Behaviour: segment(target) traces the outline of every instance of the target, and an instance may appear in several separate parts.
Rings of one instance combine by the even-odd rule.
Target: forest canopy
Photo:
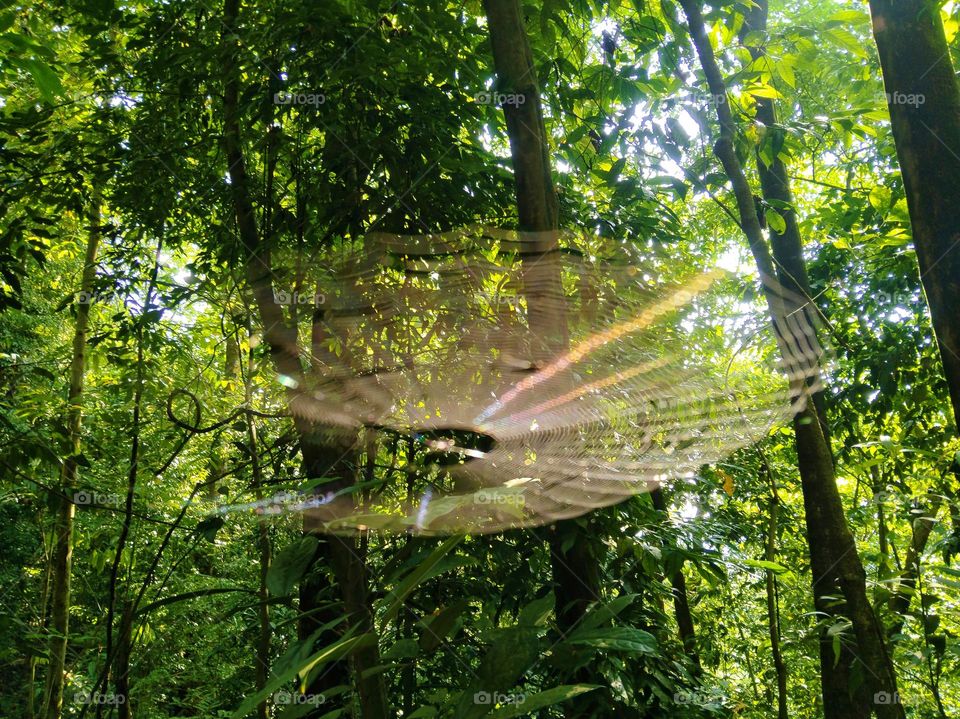
[[[0,7],[0,717],[21,718],[409,719],[612,718],[945,719],[960,714],[960,437],[960,3],[935,0],[715,0],[323,0],[13,0]]]

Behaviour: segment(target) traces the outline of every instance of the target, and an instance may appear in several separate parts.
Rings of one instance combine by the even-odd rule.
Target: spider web
[[[352,463],[359,478],[363,451],[376,471],[372,482],[322,481],[308,492],[225,509],[252,509],[260,513],[303,512],[306,529],[338,533],[370,529],[425,534],[482,533],[544,524],[611,505],[675,479],[694,477],[699,469],[755,442],[802,407],[815,387],[821,354],[810,304],[768,285],[781,309],[775,332],[749,281],[720,270],[690,270],[680,282],[662,279],[670,267],[624,243],[568,232],[548,236],[481,227],[428,236],[371,235],[311,263],[311,277],[287,291],[275,289],[275,299],[310,320],[309,341],[283,350],[297,353],[306,369],[298,378],[281,376],[295,420],[310,427],[316,441],[336,450],[331,462]]]

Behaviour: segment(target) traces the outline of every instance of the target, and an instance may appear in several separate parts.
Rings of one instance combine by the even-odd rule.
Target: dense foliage
[[[431,538],[369,532],[359,538],[368,626],[346,607],[336,572],[297,512],[217,511],[303,488],[311,481],[248,271],[228,125],[234,116],[259,238],[274,258],[274,288],[296,295],[317,266],[371,232],[423,234],[476,225],[517,226],[511,148],[492,56],[485,7],[479,2],[352,0],[257,2],[70,0],[7,4],[0,12],[0,626],[0,715],[7,717],[438,717],[767,717],[776,714],[778,673],[784,675],[790,717],[824,716],[818,645],[855,646],[850,621],[816,610],[811,592],[810,543],[792,426],[775,426],[762,440],[686,479],[579,518],[562,536],[584,546],[601,591],[572,628],[558,623],[549,526],[482,536]],[[767,230],[781,233],[794,210],[825,346],[824,396],[837,485],[897,675],[899,697],[871,697],[875,703],[901,702],[908,717],[949,717],[960,709],[960,443],[912,244],[911,222],[867,7],[838,1],[773,3],[765,32],[744,27],[751,3],[729,0],[705,6],[709,38],[730,93],[720,98],[707,87],[681,6],[671,1],[545,0],[521,5],[540,90],[562,228],[631,244],[665,285],[717,263],[740,274],[741,304],[714,304],[702,324],[717,328],[748,304],[762,317],[762,299],[725,170],[714,155],[718,103],[729,107],[737,124],[736,145]],[[50,706],[48,671],[56,642],[55,595],[64,587],[55,549],[70,505],[72,555],[62,706]],[[364,436],[351,469],[368,479],[417,461],[412,445]],[[756,167],[783,162],[793,189],[793,206],[763,199]],[[940,7],[951,55],[957,52],[960,6]],[[295,302],[282,308],[308,344],[313,316]],[[388,706],[376,715],[363,673],[383,683]],[[780,118],[770,126],[756,119],[762,100],[773,100]],[[854,660],[850,691],[870,683]],[[332,336],[323,351],[345,351]]]

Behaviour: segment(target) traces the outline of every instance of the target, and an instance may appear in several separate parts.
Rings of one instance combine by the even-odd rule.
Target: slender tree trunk
[[[940,14],[941,3],[928,0],[870,0],[874,34],[881,64],[899,162],[904,183],[921,277],[930,310],[956,421],[960,429],[960,324],[956,315],[960,304],[960,95]]]
[[[125,598],[121,612],[121,627],[117,642],[117,658],[116,665],[118,669],[115,682],[115,696],[117,700],[117,719],[132,719],[132,708],[130,702],[129,679],[129,670],[131,658],[132,640],[133,601]]]
[[[695,627],[690,609],[689,600],[685,579],[682,566],[668,576],[672,587],[674,610],[680,636],[685,652],[692,662],[697,672],[702,672],[702,667],[697,645]],[[655,509],[667,515],[667,503],[662,489],[658,488],[650,493],[651,499]]]
[[[56,537],[55,532],[50,535],[50,545],[47,544],[47,538],[41,532],[41,538],[44,548],[44,570],[40,593],[39,614],[37,618],[37,625],[40,632],[47,627],[50,614],[50,596],[52,579],[53,557],[53,549]],[[36,693],[37,656],[31,655],[28,666],[28,686],[26,687],[28,715],[29,719],[33,719],[37,716]],[[41,692],[39,710],[43,712],[45,694]],[[41,515],[38,519],[38,524],[43,519]]]
[[[787,686],[787,670],[782,654],[780,640],[780,623],[778,593],[775,573],[769,568],[766,572],[766,593],[768,624],[772,655],[777,683],[777,703],[778,719],[788,719]],[[777,557],[776,551],[778,531],[780,500],[775,480],[768,465],[765,461],[764,469],[770,483],[771,495],[769,505],[764,557],[767,562],[775,562]]]
[[[325,486],[330,490],[344,489],[355,482],[355,438],[340,437],[333,440],[323,436],[307,418],[309,414],[301,410],[302,404],[310,400],[302,394],[306,381],[300,359],[296,325],[287,323],[281,306],[275,302],[271,271],[272,265],[270,250],[261,241],[249,187],[240,129],[238,43],[234,35],[238,26],[239,0],[224,0],[224,58],[223,137],[239,234],[246,256],[246,272],[276,371],[296,382],[296,388],[289,393],[291,410],[298,435],[305,473],[308,478],[339,476],[341,481]],[[332,536],[322,542],[321,549],[336,577],[351,625],[363,632],[373,632],[372,612],[367,595],[364,559],[360,556],[355,539]],[[355,652],[352,658],[363,719],[381,719],[390,715],[382,674],[369,671],[379,665],[379,650],[375,642]]]
[[[116,701],[124,703],[122,711],[129,711],[130,697],[127,692],[129,684],[130,639],[132,612],[121,609],[117,646],[114,645],[114,627],[117,611],[118,597],[122,590],[120,584],[120,569],[126,544],[133,526],[134,506],[141,454],[141,431],[143,404],[145,360],[144,355],[144,332],[149,316],[148,311],[153,305],[163,243],[162,232],[155,251],[153,265],[145,296],[143,311],[138,319],[136,335],[137,351],[136,371],[131,430],[131,446],[127,477],[123,521],[109,575],[106,624],[105,661],[105,671],[102,676],[105,690],[110,687],[110,678],[114,680]],[[104,710],[104,704],[97,702],[95,716],[100,719]]]
[[[813,305],[813,297],[803,253],[803,243],[799,228],[796,212],[793,208],[793,195],[786,166],[777,154],[768,165],[762,157],[758,146],[755,157],[763,200],[776,210],[784,219],[785,227],[782,233],[770,227],[769,238],[779,283],[786,291],[800,298],[801,302]],[[752,31],[765,36],[767,30],[768,0],[755,0],[752,9],[746,13],[742,38]],[[783,131],[778,124],[775,104],[771,98],[756,98],[756,118],[772,136]],[[814,404],[824,437],[830,449],[830,432],[826,412],[825,399],[817,378],[809,378],[808,385],[812,387]],[[764,47],[750,46],[748,50],[755,61],[765,56]]]
[[[879,693],[897,696],[896,677],[885,643],[885,636],[866,592],[866,579],[853,536],[848,528],[834,473],[833,460],[817,408],[809,401],[794,419],[799,471],[803,490],[815,601],[818,610],[827,616],[846,617],[852,625],[856,641],[856,656],[865,669],[863,687],[851,698],[843,662],[837,663],[830,637],[823,631],[820,647],[824,715],[828,719],[869,717],[872,708],[881,719],[904,719],[904,709],[899,703],[874,702]],[[746,235],[764,286],[774,325],[783,341],[789,314],[803,313],[806,300],[775,288],[773,281],[777,276],[781,286],[789,290],[801,268],[782,267],[778,274],[761,229],[752,192],[735,149],[737,125],[727,101],[715,103],[721,131],[714,150],[733,186],[741,227]],[[716,98],[727,98],[726,87],[707,33],[699,0],[680,0],[688,21],[691,36],[711,92]],[[839,610],[829,598],[841,589],[846,602]],[[788,344],[783,344],[785,365],[789,368],[793,361]],[[803,381],[793,380],[795,391],[806,391],[798,383]]]
[[[896,591],[890,596],[889,607],[894,615],[894,622],[888,630],[891,636],[900,632],[913,597],[916,592],[921,569],[921,558],[933,528],[936,523],[936,517],[942,501],[938,495],[933,495],[927,509],[919,509],[920,514],[912,519],[912,536]]]
[[[559,231],[558,203],[552,179],[549,147],[535,67],[518,0],[484,0],[499,91],[523,97],[522,102],[504,104],[503,108],[512,154],[520,233],[526,244],[523,272],[524,292],[527,299],[529,329],[538,344],[539,359],[551,357],[567,349],[568,335],[557,242]],[[557,626],[561,633],[566,633],[582,618],[588,606],[600,597],[598,553],[581,525],[571,520],[559,522],[551,529],[549,543],[555,595]],[[575,700],[565,703],[567,719],[588,715],[589,702]],[[581,682],[590,681],[590,671],[581,669],[575,679]]]
[[[270,663],[271,631],[269,610],[267,580],[271,559],[271,546],[269,532],[269,525],[266,519],[261,517],[257,523],[258,552],[259,556],[258,617],[259,627],[256,645],[256,688],[259,692],[265,687],[269,678]],[[244,397],[247,410],[247,438],[250,451],[253,486],[255,497],[259,502],[263,497],[263,478],[259,455],[257,430],[252,410],[254,362],[253,350],[249,349],[246,372],[244,376]],[[257,719],[269,719],[269,703],[266,699],[257,705]],[[228,367],[231,366],[231,351],[228,343]]]
[[[52,558],[52,605],[49,624],[51,634],[43,713],[44,719],[59,719],[62,709],[66,652],[69,633],[69,611],[71,600],[72,545],[75,507],[73,496],[78,474],[78,457],[81,452],[82,401],[88,325],[96,272],[96,260],[100,237],[100,194],[95,190],[92,200],[89,231],[80,288],[80,300],[76,306],[76,318],[68,395],[67,424],[70,455],[65,458],[61,469],[59,506],[54,527],[54,544]]]

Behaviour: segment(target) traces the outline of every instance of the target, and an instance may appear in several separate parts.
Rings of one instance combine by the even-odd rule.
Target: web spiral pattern
[[[282,349],[297,354],[305,371],[298,377],[279,377],[288,392],[291,412],[332,449],[356,460],[359,451],[373,451],[378,469],[372,486],[334,478],[307,495],[267,501],[264,506],[304,512],[307,528],[332,533],[369,529],[429,534],[494,532],[575,517],[696,472],[758,439],[801,407],[815,386],[821,354],[809,304],[768,285],[784,309],[774,334],[762,303],[742,297],[748,282],[721,271],[690,272],[681,282],[661,281],[662,268],[623,244],[570,233],[538,236],[484,227],[433,236],[368,235],[361,244],[332,252],[294,292],[309,296],[310,340]]]

